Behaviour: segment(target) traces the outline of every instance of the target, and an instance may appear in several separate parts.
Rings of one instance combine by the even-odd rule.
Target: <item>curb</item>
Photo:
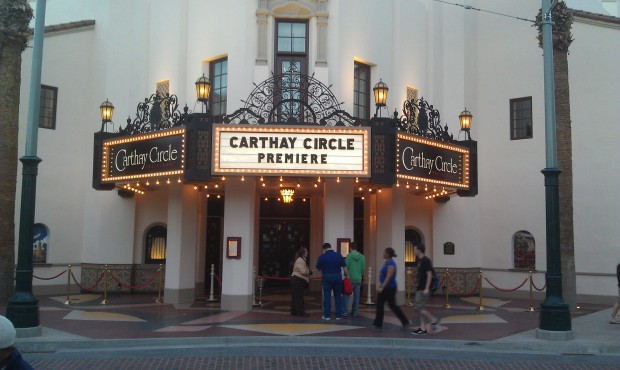
[[[386,348],[418,350],[422,348],[451,351],[462,351],[497,352],[578,355],[605,355],[620,356],[620,344],[588,342],[546,342],[533,340],[529,342],[441,340],[435,339],[370,338],[348,337],[295,337],[251,336],[253,337],[209,337],[187,338],[166,338],[83,340],[33,340],[29,338],[18,339],[16,343],[21,351],[26,353],[65,352],[89,350],[131,350],[149,348],[194,348],[273,347],[301,347]]]

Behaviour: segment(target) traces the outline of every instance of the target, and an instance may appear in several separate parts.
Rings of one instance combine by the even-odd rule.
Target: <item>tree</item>
[[[569,47],[573,41],[571,29],[573,21],[573,14],[564,1],[558,1],[552,11],[553,30],[554,70],[556,129],[558,167],[562,171],[559,178],[560,226],[560,243],[563,298],[572,311],[576,308],[576,285],[574,243],[573,191],[572,141],[570,107],[568,61]],[[539,45],[542,49],[542,36],[541,13],[539,12],[536,21]]]
[[[18,154],[18,128],[21,76],[21,56],[27,45],[29,34],[29,23],[33,16],[32,9],[26,0],[0,0],[0,180],[0,305],[4,305],[14,292],[15,230],[14,220]]]

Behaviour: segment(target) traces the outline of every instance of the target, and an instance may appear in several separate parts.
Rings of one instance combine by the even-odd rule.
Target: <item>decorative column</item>
[[[252,307],[253,279],[252,275],[255,249],[255,224],[256,205],[255,178],[246,176],[243,182],[238,176],[226,180],[225,189],[223,254],[221,310],[250,311]],[[237,258],[227,258],[227,241],[229,237],[240,237],[240,250]]]
[[[397,296],[397,304],[404,304],[405,300],[405,265],[404,261],[405,247],[405,202],[404,191],[399,187],[395,187],[381,189],[380,193],[377,189],[376,198],[376,242],[377,280],[381,268],[384,262],[383,255],[385,248],[392,247],[395,251],[397,255],[395,261],[397,265],[397,275],[396,277],[398,285]]]
[[[267,0],[258,0],[259,5],[256,12],[257,18],[257,46],[256,65],[267,65],[267,30],[269,10],[267,8]]]
[[[318,11],[316,12],[317,20],[317,51],[316,66],[327,66],[327,25],[328,21],[327,0],[318,0]]]
[[[324,229],[323,242],[330,242],[335,250],[337,247],[336,243],[338,238],[350,238],[353,242],[354,230],[354,191],[352,179],[342,179],[338,182],[336,178],[329,178],[324,180]]]
[[[198,198],[201,194],[189,186],[175,184],[170,186],[169,194],[168,215],[165,280],[164,302],[180,304],[194,302],[195,294],[197,237],[198,233],[198,208],[200,203]]]

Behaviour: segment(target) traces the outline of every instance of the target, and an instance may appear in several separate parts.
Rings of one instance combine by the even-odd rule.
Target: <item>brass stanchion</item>
[[[107,277],[108,271],[109,269],[107,263],[104,267],[103,273],[104,287],[104,298],[101,304],[108,304],[107,295]]]
[[[256,294],[258,278],[257,275],[256,266],[253,266],[253,291],[252,306],[255,307],[260,306],[261,304],[261,302],[257,302],[256,299]]]
[[[163,277],[162,273],[163,268],[163,264],[161,264],[159,265],[158,274],[159,274],[158,281],[158,296],[154,303],[156,303],[160,304],[164,302],[163,301],[161,297],[162,281]]]
[[[444,281],[445,287],[445,301],[444,308],[449,309],[451,308],[451,305],[449,303],[449,277],[450,279],[449,273],[449,269],[446,268],[445,273]]]
[[[482,270],[480,270],[479,277],[479,307],[476,309],[479,311],[486,311],[486,309],[483,304],[483,295],[482,291],[483,279],[483,274]]]
[[[71,275],[71,265],[69,264],[67,268],[67,272],[68,276],[67,281],[67,294],[66,301],[63,303],[66,305],[70,305],[71,303],[70,293]]]
[[[364,304],[369,305],[373,305],[374,303],[371,298],[372,294],[371,290],[372,276],[372,267],[368,267],[368,271],[367,298]]]
[[[411,267],[407,267],[406,271],[407,281],[407,306],[413,306],[412,299],[411,301],[411,297],[412,283],[413,285],[412,278],[413,273]]]
[[[213,264],[211,264],[210,281],[210,294],[208,299],[207,300],[208,302],[212,302],[217,301],[214,296],[214,290],[215,270],[215,265]]]
[[[536,312],[536,310],[533,305],[533,282],[532,271],[529,271],[529,307],[527,311],[528,312]]]

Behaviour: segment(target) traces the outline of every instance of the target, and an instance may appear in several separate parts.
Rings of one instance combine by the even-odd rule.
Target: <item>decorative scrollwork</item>
[[[334,126],[358,126],[362,124],[361,120],[353,117],[340,108],[341,104],[330,90],[331,86],[327,86],[312,76],[301,74],[295,63],[291,62],[290,66],[281,74],[274,75],[260,84],[254,84],[254,88],[244,103],[244,107],[224,117],[222,122],[230,124],[256,124],[275,123],[292,125],[296,124]]]
[[[126,128],[119,128],[119,133],[129,135],[156,131],[184,125],[188,119],[189,113],[187,105],[183,108],[183,112],[179,112],[179,105],[177,96],[168,94],[162,95],[156,92],[137,105],[136,116],[133,120],[129,116]]]
[[[453,135],[448,132],[448,125],[442,127],[439,112],[435,107],[427,102],[424,98],[407,100],[403,104],[403,114],[399,119],[396,111],[394,117],[397,121],[397,126],[398,130],[404,132],[431,139],[447,142],[453,142]]]

